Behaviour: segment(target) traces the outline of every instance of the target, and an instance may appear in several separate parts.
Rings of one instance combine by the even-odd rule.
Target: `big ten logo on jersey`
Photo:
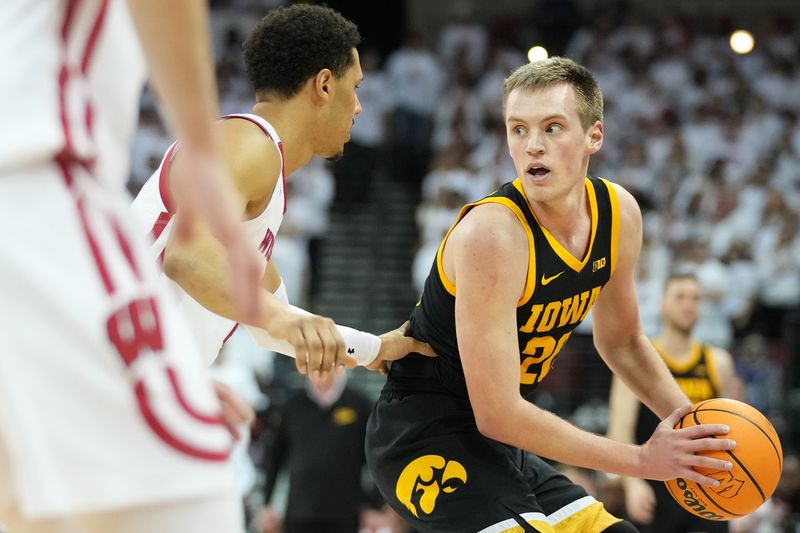
[[[605,267],[606,265],[606,259],[607,258],[603,257],[599,259],[592,262],[592,272],[595,272]]]
[[[531,385],[539,383],[549,372],[555,358],[569,337],[573,328],[556,336],[546,334],[555,328],[559,329],[571,326],[575,326],[585,318],[600,293],[601,285],[590,290],[584,291],[562,300],[558,300],[543,304],[532,305],[530,319],[519,329],[520,333],[535,334],[527,343],[522,352],[523,356],[520,367],[520,383],[524,385]]]
[[[264,254],[268,262],[270,260],[273,250],[275,242],[275,238],[274,234],[271,229],[268,229],[266,234],[259,247],[259,251]]]

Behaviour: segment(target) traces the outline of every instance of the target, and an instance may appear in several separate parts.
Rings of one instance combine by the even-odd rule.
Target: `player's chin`
[[[343,157],[344,149],[344,143],[343,143],[331,148],[325,156],[324,154],[324,158],[329,161],[337,161]]]
[[[340,160],[343,156],[343,150],[339,150],[339,151],[335,153],[332,155],[326,156],[325,159],[332,162]]]

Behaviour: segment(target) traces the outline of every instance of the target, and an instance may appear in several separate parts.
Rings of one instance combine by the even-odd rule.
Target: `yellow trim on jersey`
[[[691,352],[689,358],[684,361],[678,361],[664,351],[655,340],[651,340],[652,345],[661,356],[672,373],[682,373],[687,371],[698,364],[702,355],[701,345],[693,340],[691,344]]]
[[[443,285],[449,294],[456,297],[456,285],[446,277],[443,265],[443,253],[445,244],[451,233],[456,226],[462,219],[470,209],[478,205],[489,203],[495,203],[503,205],[510,209],[518,219],[522,225],[527,235],[529,246],[529,259],[528,272],[524,291],[522,296],[518,301],[518,307],[524,305],[530,298],[534,292],[536,275],[535,254],[535,250],[532,230],[529,226],[522,211],[519,208],[510,198],[502,197],[488,197],[476,202],[465,205],[461,210],[455,222],[448,231],[442,241],[437,251],[436,261],[438,273]]]
[[[614,184],[603,178],[601,178],[608,190],[611,208],[611,241],[610,258],[611,264],[610,269],[612,276],[615,270],[617,262],[620,225],[620,213],[617,192]]]
[[[520,178],[518,178],[512,183],[524,197],[531,213],[538,224],[555,253],[571,268],[576,272],[580,272],[587,263],[590,256],[591,256],[597,228],[598,212],[596,196],[596,192],[592,183],[587,177],[585,180],[585,186],[589,199],[591,218],[591,233],[589,246],[582,260],[578,260],[567,250],[561,244],[539,221],[526,196]]]

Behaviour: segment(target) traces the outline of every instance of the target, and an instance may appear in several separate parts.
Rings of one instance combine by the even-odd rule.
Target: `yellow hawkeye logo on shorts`
[[[396,486],[396,497],[418,519],[420,511],[425,515],[431,514],[435,508],[438,498],[442,492],[449,494],[454,492],[467,482],[467,473],[464,467],[457,461],[449,460],[437,455],[425,455],[414,460],[405,467],[399,476]]]

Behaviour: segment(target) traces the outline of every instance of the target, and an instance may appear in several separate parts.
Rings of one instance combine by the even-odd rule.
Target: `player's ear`
[[[323,103],[328,101],[332,94],[333,86],[333,77],[332,72],[328,69],[323,69],[318,72],[314,79],[314,84],[315,94]]]
[[[587,131],[587,136],[589,151],[590,154],[594,154],[598,152],[602,146],[603,142],[603,124],[599,121],[595,121],[595,123],[590,126]]]

